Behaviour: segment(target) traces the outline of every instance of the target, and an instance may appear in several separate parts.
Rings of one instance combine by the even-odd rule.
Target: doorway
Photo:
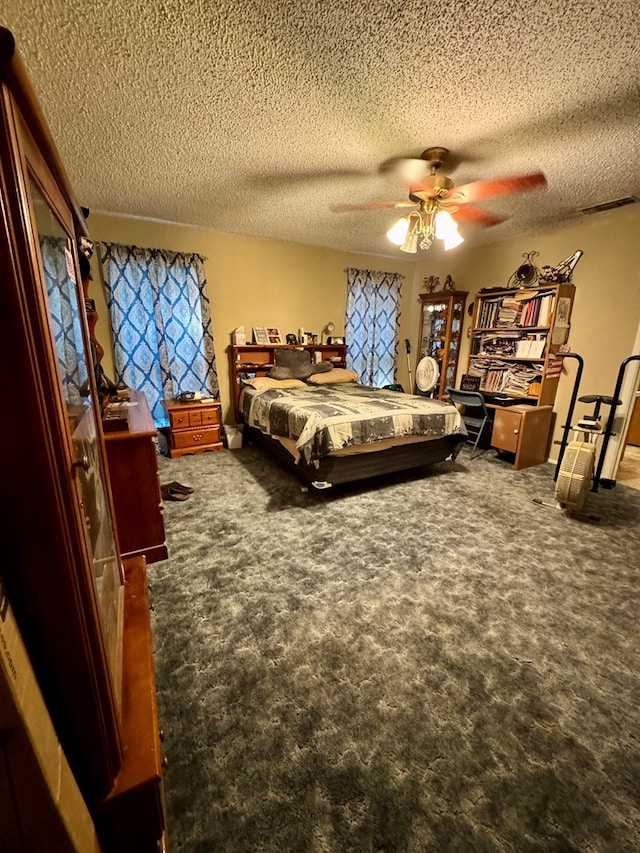
[[[640,421],[640,405],[638,399],[640,388],[640,360],[635,358],[627,366],[618,396],[623,403],[617,409],[613,424],[613,431],[604,457],[601,475],[602,480],[610,480],[632,488],[640,489],[640,441],[638,420]],[[639,323],[631,355],[636,357],[640,355],[640,325]]]
[[[640,490],[640,384],[636,392],[621,459],[616,474],[616,482],[632,488]]]

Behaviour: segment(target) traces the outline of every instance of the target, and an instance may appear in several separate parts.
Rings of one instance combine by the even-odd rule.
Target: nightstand
[[[491,445],[497,449],[515,454],[514,469],[521,469],[542,463],[546,460],[552,417],[552,405],[537,406],[515,405],[504,408],[496,408],[491,441]]]
[[[188,454],[194,454],[209,450],[218,451],[223,449],[221,438],[221,403],[208,398],[202,400],[184,403],[173,400],[163,400],[163,406],[168,412],[170,423],[170,442],[169,455],[173,458]]]

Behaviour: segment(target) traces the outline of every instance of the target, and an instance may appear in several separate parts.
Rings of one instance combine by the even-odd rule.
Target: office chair
[[[465,391],[453,388],[447,386],[445,391],[452,403],[463,405],[465,408],[461,415],[468,433],[467,443],[473,444],[470,458],[473,458],[486,425],[490,422],[490,415],[485,404],[484,398],[481,392],[477,391]],[[483,416],[469,415],[466,412],[469,407],[480,411]]]

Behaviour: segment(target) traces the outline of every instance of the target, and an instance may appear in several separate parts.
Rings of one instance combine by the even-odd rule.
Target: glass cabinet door
[[[89,371],[93,368],[85,350],[71,239],[34,183],[30,181],[29,187],[46,287],[47,305],[52,338],[55,346],[59,375],[66,412],[78,500],[85,526],[86,538],[109,663],[115,685],[119,683],[117,676],[120,664],[119,625],[121,617],[121,569],[108,504],[105,475],[99,450],[96,411],[92,401]]]
[[[467,293],[454,291],[447,293],[421,295],[422,308],[419,348],[419,358],[429,356],[437,361],[440,373],[439,381],[434,393],[441,398],[446,387],[455,385],[466,299]]]
[[[451,307],[450,330],[447,364],[443,388],[447,386],[453,387],[455,384],[458,361],[461,343],[461,336],[465,299],[459,296],[457,296],[452,299]]]
[[[429,356],[437,360],[441,364],[445,354],[445,347],[447,332],[449,303],[445,302],[429,302],[424,305],[420,345],[420,357]]]

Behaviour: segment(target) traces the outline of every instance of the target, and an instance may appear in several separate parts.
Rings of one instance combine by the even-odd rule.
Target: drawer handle
[[[159,739],[162,743],[164,740],[164,736],[165,738],[164,731],[162,728],[159,731]]]
[[[514,429],[513,431],[516,436],[519,432],[519,429]]]
[[[168,767],[168,759],[165,757],[163,757],[162,762],[161,761],[163,769]]]

